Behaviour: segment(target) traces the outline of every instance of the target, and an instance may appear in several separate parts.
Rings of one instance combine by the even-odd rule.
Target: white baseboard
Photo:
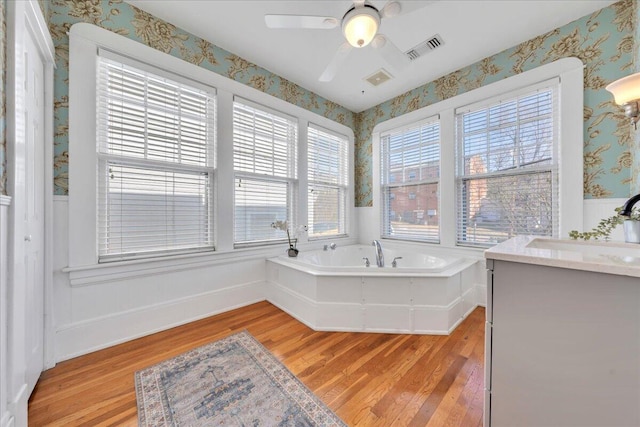
[[[474,287],[476,304],[479,306],[486,307],[487,288],[486,284],[476,284]]]
[[[260,281],[230,287],[184,298],[98,318],[58,327],[56,334],[56,360],[61,361],[102,349],[134,339],[224,312],[259,302],[264,300],[264,282]]]
[[[24,384],[20,389],[12,401],[8,402],[7,408],[8,416],[3,417],[3,421],[6,417],[7,427],[26,427],[28,424],[28,402],[29,396],[27,393],[27,384]]]
[[[14,427],[15,425],[14,421],[15,419],[11,414],[7,412],[8,413],[3,414],[2,418],[0,418],[0,427]]]

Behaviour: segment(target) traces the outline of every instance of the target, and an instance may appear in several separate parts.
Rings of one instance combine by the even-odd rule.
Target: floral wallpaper
[[[43,16],[47,22],[49,17],[48,11],[49,13],[49,1],[47,0],[37,0]]]
[[[3,68],[0,72],[0,195],[7,195],[6,182],[7,177],[6,168],[6,100],[5,95],[6,73],[7,64],[6,63],[6,46],[7,42],[6,19],[6,0],[0,0],[0,64]]]
[[[49,27],[56,51],[56,64],[54,98],[54,124],[55,128],[54,141],[54,194],[59,195],[68,194],[68,95],[69,45],[67,33],[72,25],[79,22],[91,23],[232,79],[353,128],[354,124],[354,113],[250,62],[180,29],[121,0],[52,0],[48,3]]]
[[[640,193],[640,132],[635,132],[632,149],[633,165],[631,172],[631,178],[632,182],[631,189],[631,194],[636,194]],[[634,1],[635,7],[634,16],[636,20],[635,24],[634,51],[634,58],[635,68],[634,72],[640,72],[640,2]]]
[[[616,106],[610,93],[604,89],[608,83],[635,71],[637,5],[635,0],[623,0],[590,15],[435,80],[358,114],[355,119],[356,147],[355,181],[356,185],[356,206],[372,206],[372,131],[376,124],[412,111],[556,60],[565,57],[577,57],[585,63],[584,90],[584,198],[629,197],[633,159],[633,148],[632,128],[620,107]]]
[[[628,197],[630,189],[640,190],[640,153],[640,133],[633,134],[630,124],[604,87],[610,82],[639,70],[637,57],[640,53],[640,30],[636,22],[640,14],[637,0],[624,0],[564,26],[449,74],[358,114],[352,112],[260,67],[130,5],[119,0],[37,0],[47,18],[55,46],[57,67],[55,74],[54,194],[68,194],[68,68],[69,54],[67,31],[76,22],[88,22],[175,56],[351,127],[356,135],[356,163],[355,168],[356,206],[372,206],[372,151],[371,132],[376,124],[459,94],[531,69],[563,57],[576,56],[585,63],[584,147],[584,190],[586,198]],[[0,0],[0,23],[2,30],[0,41],[0,60],[3,64],[0,83],[0,194],[6,194],[5,109],[4,93],[5,77],[6,30],[5,26],[6,0]]]

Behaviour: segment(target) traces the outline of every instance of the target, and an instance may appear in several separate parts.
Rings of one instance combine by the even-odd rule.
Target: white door
[[[39,50],[30,31],[25,31],[25,50],[24,54],[25,66],[24,96],[25,102],[24,120],[25,150],[25,202],[24,211],[25,249],[24,253],[26,308],[25,335],[26,353],[26,377],[29,395],[33,389],[44,367],[44,238],[44,132],[44,77],[45,63],[39,54]]]

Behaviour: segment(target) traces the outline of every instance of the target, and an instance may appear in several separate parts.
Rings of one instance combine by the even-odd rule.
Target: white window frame
[[[230,142],[232,138],[232,108],[235,95],[298,118],[298,218],[307,218],[306,128],[310,122],[347,136],[349,140],[349,174],[353,177],[353,131],[348,127],[275,97],[122,36],[88,23],[77,23],[70,29],[69,112],[69,153],[70,159],[68,209],[68,267],[63,270],[70,273],[71,287],[109,281],[116,277],[122,279],[142,276],[154,272],[175,271],[200,265],[222,264],[231,259],[263,258],[282,254],[285,247],[276,245],[251,248],[233,249],[233,148]],[[216,251],[105,263],[98,264],[97,246],[96,159],[95,141],[96,129],[96,96],[95,92],[96,54],[100,47],[192,80],[217,88],[217,130],[216,213]],[[348,193],[349,223],[353,223],[355,213],[353,187]],[[299,244],[306,250],[321,247],[321,243],[311,243],[302,235]],[[349,237],[335,238],[343,244],[357,243],[357,236],[350,233]]]
[[[149,74],[207,93],[212,101],[211,105],[213,118],[212,127],[207,129],[213,132],[208,135],[206,165],[194,165],[187,163],[157,161],[146,157],[128,156],[121,156],[108,150],[109,145],[106,134],[106,122],[97,121],[98,130],[96,139],[98,181],[98,188],[105,192],[109,182],[106,168],[111,164],[140,168],[162,172],[171,171],[193,175],[206,174],[208,183],[209,195],[207,202],[207,219],[206,228],[207,244],[185,249],[170,249],[162,247],[146,250],[134,253],[130,251],[105,253],[101,254],[99,249],[99,262],[111,262],[121,260],[154,257],[170,254],[211,251],[215,250],[215,151],[216,145],[215,136],[215,107],[216,89],[148,65],[127,57],[122,56],[107,50],[100,49],[97,58],[98,62],[104,60],[114,63],[122,64],[130,69]],[[109,235],[106,234],[107,220],[99,212],[99,229],[98,233],[103,235],[98,237],[99,247],[105,252]],[[98,195],[98,208],[107,200],[108,193]],[[98,114],[101,112],[98,106]],[[145,147],[147,142],[145,137]]]
[[[551,176],[551,196],[553,220],[552,229],[553,233],[557,233],[557,216],[559,212],[557,179],[559,171],[559,166],[558,152],[560,147],[559,136],[559,124],[560,120],[558,99],[559,89],[559,78],[555,78],[541,82],[485,100],[457,108],[455,120],[458,128],[456,136],[456,190],[457,194],[456,203],[456,212],[457,224],[456,243],[460,246],[468,246],[482,248],[487,248],[495,244],[460,240],[462,219],[463,212],[461,212],[460,200],[463,182],[467,180],[470,181],[503,177],[514,177],[520,175],[528,176],[532,174],[549,172]],[[551,161],[537,166],[513,169],[509,171],[487,172],[478,177],[472,174],[464,175],[464,157],[462,153],[464,149],[464,144],[459,133],[462,126],[458,121],[461,116],[471,111],[485,110],[504,102],[517,100],[521,96],[529,96],[542,91],[548,91],[552,93],[552,104],[553,110],[551,114],[553,138],[551,149]],[[514,125],[519,127],[522,123],[518,120]],[[559,237],[555,234],[547,237]]]
[[[441,212],[456,212],[455,144],[455,110],[460,107],[514,91],[554,78],[560,78],[559,100],[560,118],[559,173],[559,209],[558,228],[560,236],[565,236],[571,229],[581,229],[583,222],[583,210],[574,208],[583,204],[583,64],[578,58],[564,58],[557,61],[459,95],[376,125],[373,131],[373,201],[381,201],[380,134],[392,129],[410,125],[433,115],[440,115],[441,129],[441,149],[440,208]],[[441,215],[441,232],[440,247],[457,248],[467,249],[456,244],[456,215]],[[381,221],[383,221],[377,208],[367,229],[369,234],[378,229],[373,238],[380,237]],[[468,248],[468,250],[478,252],[485,249]]]
[[[353,188],[349,184],[353,179],[352,171],[349,167],[349,140],[346,135],[337,133],[321,126],[310,123],[307,127],[307,130],[313,128],[317,131],[332,135],[340,140],[345,142],[347,146],[346,154],[346,158],[340,160],[347,163],[347,175],[344,182],[334,183],[323,181],[308,182],[307,188],[315,185],[327,188],[337,189],[342,196],[341,205],[337,209],[343,213],[338,212],[338,223],[342,222],[338,227],[338,233],[323,235],[312,235],[309,231],[309,240],[323,240],[332,239],[338,237],[348,237],[350,226],[348,213],[350,209],[348,204],[350,187]],[[307,208],[310,209],[310,203],[307,203]],[[309,230],[312,230],[309,223]],[[340,164],[336,166],[340,169]],[[311,219],[308,214],[308,219]],[[307,168],[309,166],[307,161]],[[308,172],[307,176],[309,180]]]
[[[298,176],[298,164],[297,147],[299,146],[300,140],[296,128],[294,137],[295,141],[286,149],[291,151],[292,156],[287,165],[287,176],[264,174],[240,170],[235,169],[235,154],[234,158],[234,233],[236,224],[238,220],[238,214],[235,209],[236,203],[237,188],[243,178],[248,181],[268,183],[268,182],[280,184],[286,186],[286,216],[285,220],[287,224],[291,238],[298,238],[290,234],[295,234],[297,226],[298,187],[299,183]],[[236,97],[234,100],[234,115],[235,113],[235,102],[268,115],[278,117],[287,122],[293,123],[296,127],[297,121],[295,118],[281,112],[265,106],[257,104],[247,99]],[[282,234],[282,237],[262,240],[250,240],[236,241],[236,236],[234,235],[234,247],[237,248],[288,243],[287,239],[282,232],[277,234]],[[235,135],[233,142],[235,152],[236,145]]]
[[[423,164],[419,164],[406,171],[407,177],[398,183],[395,179],[385,182],[384,177],[381,176],[380,208],[381,228],[381,237],[386,239],[404,241],[409,241],[429,243],[440,243],[440,219],[441,215],[438,215],[438,221],[437,234],[436,238],[426,238],[427,236],[418,234],[412,237],[408,234],[393,235],[392,233],[385,233],[387,226],[391,229],[390,219],[386,218],[387,212],[387,200],[385,200],[385,192],[389,191],[393,188],[407,188],[422,185],[431,185],[435,184],[438,189],[438,196],[437,211],[441,213],[440,204],[440,185],[441,177],[439,172],[437,177],[418,179],[418,170],[421,169]],[[438,115],[422,119],[417,122],[395,128],[381,132],[379,138],[384,139],[386,135],[402,132],[411,129],[415,129],[430,125],[437,124],[439,140],[438,143],[439,156],[437,160],[439,170],[441,167],[442,144],[441,125]],[[408,193],[408,200],[416,200],[416,194],[414,190],[413,192]],[[383,171],[383,166],[386,162],[381,158],[380,166],[381,174]],[[395,195],[391,192],[390,196],[390,200],[395,199]]]

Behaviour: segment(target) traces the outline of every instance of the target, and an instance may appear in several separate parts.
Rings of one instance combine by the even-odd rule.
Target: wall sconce
[[[380,22],[380,16],[378,12],[375,8],[366,4],[363,6],[355,7],[346,13],[343,19],[342,27],[345,37],[351,46],[358,48],[368,45],[373,39],[377,32]]]
[[[625,116],[631,118],[634,125],[637,129],[637,123],[640,118],[640,111],[639,107],[640,97],[640,73],[636,73],[613,82],[606,86],[606,89],[613,94],[616,103],[623,106],[625,112]]]

